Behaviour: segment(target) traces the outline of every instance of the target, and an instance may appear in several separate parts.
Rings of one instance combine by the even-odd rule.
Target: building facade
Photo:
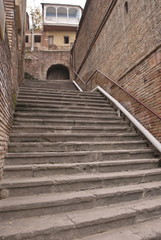
[[[40,30],[32,31],[27,31],[26,34],[26,47],[29,51],[30,49],[35,50],[40,50],[44,51],[53,50],[70,50],[75,40],[76,34],[78,29],[79,23],[82,13],[82,9],[81,7],[76,5],[46,4],[42,4],[42,22],[43,28],[40,32]]]

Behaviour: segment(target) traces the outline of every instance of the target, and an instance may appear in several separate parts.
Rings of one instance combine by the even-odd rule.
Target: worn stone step
[[[157,218],[144,221],[145,222],[138,223],[131,226],[126,226],[122,228],[112,229],[110,232],[110,230],[107,232],[96,234],[86,237],[81,238],[81,239],[82,240],[125,240],[123,239],[130,240],[160,240],[161,238],[161,219],[160,214]],[[74,240],[79,240],[80,240],[80,238],[78,239],[78,238]]]
[[[55,88],[59,90],[59,92],[62,88],[62,90],[67,89],[65,90],[71,91],[69,90],[75,91],[77,92],[78,90],[74,84],[73,85],[72,81],[59,81],[50,83],[46,82],[45,84],[43,83],[35,83],[37,84],[33,83],[29,84],[30,83],[26,83],[28,84],[24,83],[23,86],[31,87],[34,88],[34,87],[38,88],[42,88],[44,87],[48,89],[49,88],[55,90]]]
[[[0,211],[0,220],[10,219],[23,218],[46,215],[49,214],[55,214],[59,213],[68,212],[93,208],[103,206],[110,206],[110,205],[142,199],[146,199],[152,197],[160,196],[161,190],[161,182],[157,181],[159,182],[137,184],[135,185],[130,185],[117,187],[88,190],[77,192],[71,192],[48,194],[43,194],[30,196],[20,197],[12,197],[5,199],[1,200]]]
[[[31,86],[31,87],[35,86],[39,86],[49,88],[57,86],[58,91],[59,90],[59,86],[61,85],[65,87],[63,88],[69,90],[68,87],[69,85],[69,87],[71,86],[75,86],[71,80],[67,80],[63,81],[63,80],[58,81],[52,80],[50,81],[45,81],[33,82],[35,81],[31,82],[25,82],[24,81],[23,86]],[[78,91],[75,87],[74,89],[76,89]]]
[[[112,128],[114,127],[123,126],[127,126],[127,122],[121,119],[115,119],[109,120],[111,119],[104,120],[86,119],[72,119],[53,119],[41,118],[43,119],[38,118],[34,118],[26,116],[27,117],[18,117],[14,118],[14,121],[13,126],[18,125],[24,125],[29,126],[33,125],[38,126],[36,125],[45,126],[51,125],[56,126],[89,126],[89,125],[93,127],[98,126],[106,127],[108,126]]]
[[[107,104],[108,105],[104,107],[98,106],[99,107],[95,106],[88,106],[84,104],[84,105],[79,106],[79,107],[71,104],[67,105],[59,104],[55,104],[54,102],[48,103],[30,103],[28,104],[20,102],[17,102],[16,106],[16,110],[17,109],[21,107],[25,107],[40,108],[46,108],[61,109],[79,110],[101,111],[115,111],[111,106]]]
[[[141,200],[134,202],[126,203],[125,205],[121,204],[117,206],[105,207],[100,207],[92,209],[81,211],[69,212],[62,214],[38,216],[39,217],[31,217],[18,219],[14,219],[7,221],[2,221],[0,227],[0,238],[4,240],[17,240],[17,235],[19,240],[26,239],[39,240],[37,239],[67,240],[76,238],[80,238],[88,236],[92,234],[101,233],[116,228],[121,227],[125,227],[139,223],[157,217],[161,214],[161,198],[158,197],[153,199]]]
[[[53,91],[45,91],[42,89],[41,91],[33,90],[29,89],[28,91],[26,90],[22,90],[22,89],[19,91],[18,98],[26,99],[30,99],[34,98],[35,99],[39,99],[43,98],[44,99],[54,97],[58,97],[63,99],[70,98],[76,98],[89,100],[90,99],[100,99],[107,100],[106,97],[100,94],[80,94],[79,92],[77,93],[64,93],[58,92],[60,93]]]
[[[30,89],[26,90],[20,89],[18,96],[18,100],[19,98],[26,99],[41,99],[41,98],[45,100],[50,99],[61,99],[68,100],[72,99],[88,101],[97,101],[97,100],[102,102],[104,101],[109,103],[109,101],[105,96],[100,93],[93,94],[89,93],[83,93],[77,92],[73,93],[69,92],[69,91],[65,93],[66,92],[60,91],[62,92],[58,92],[48,89],[50,90],[40,89]]]
[[[86,100],[87,99],[82,99],[78,98],[78,99],[71,98],[67,98],[67,99],[59,97],[55,98],[49,98],[45,100],[46,99],[38,99],[32,98],[34,99],[30,99],[20,98],[19,96],[18,101],[18,102],[25,103],[25,104],[34,103],[51,104],[55,103],[59,104],[63,104],[66,105],[64,104],[81,105],[85,105],[89,106],[91,105],[98,106],[102,105],[100,106],[109,106],[109,101],[101,99],[99,100],[88,99]]]
[[[150,149],[137,149],[131,150],[127,149],[129,150],[121,150],[95,151],[81,151],[75,152],[77,151],[71,152],[34,152],[28,153],[30,152],[24,153],[7,153],[6,158],[6,160],[5,165],[34,164],[42,164],[49,163],[54,164],[59,163],[57,164],[64,163],[75,163],[100,161],[113,160],[119,160],[140,159],[147,159],[154,158],[154,152]]]
[[[146,159],[141,160],[131,160],[123,161],[125,160],[109,161],[100,161],[92,162],[80,163],[48,164],[39,164],[27,165],[29,164],[23,165],[13,165],[5,166],[4,169],[5,178],[22,178],[52,176],[54,176],[64,174],[90,173],[103,173],[120,172],[132,170],[142,170],[156,168],[159,166],[159,160],[157,159]]]
[[[29,126],[25,124],[24,125],[18,126],[14,125],[12,128],[12,132],[14,132],[18,133],[18,132],[22,133],[22,132],[26,133],[26,132],[30,133],[35,133],[39,132],[44,133],[59,133],[63,132],[70,133],[78,133],[91,132],[95,133],[104,132],[114,132],[118,133],[125,132],[129,132],[133,130],[131,127],[122,125],[118,126],[120,125],[113,126],[114,124],[111,126],[113,127],[107,126],[108,127],[100,126],[90,126],[92,125],[86,126],[67,126],[51,125],[45,126],[36,124],[38,126],[32,125]]]
[[[103,115],[97,114],[93,114],[87,113],[85,114],[81,113],[75,114],[74,112],[72,113],[71,114],[69,110],[69,113],[63,114],[63,112],[61,113],[51,112],[53,113],[43,112],[36,112],[32,111],[34,112],[18,112],[14,113],[14,117],[15,119],[20,117],[29,118],[29,117],[34,118],[43,118],[45,121],[46,117],[48,119],[70,119],[74,121],[79,119],[84,120],[90,120],[97,121],[105,120],[103,121],[110,120],[118,120],[121,118],[119,117],[118,117],[116,113],[104,114]]]
[[[34,112],[35,113],[52,113],[53,115],[53,117],[58,115],[63,114],[63,116],[65,116],[69,114],[71,115],[73,114],[74,116],[79,115],[85,114],[83,115],[87,116],[91,116],[95,117],[96,116],[105,117],[107,115],[112,117],[113,116],[118,116],[118,113],[115,111],[111,109],[109,110],[98,110],[92,111],[94,110],[79,109],[75,110],[77,109],[72,110],[74,109],[63,108],[61,109],[55,109],[49,106],[45,107],[46,106],[38,107],[33,107],[29,105],[28,105],[21,107],[16,107],[16,113],[18,113],[20,114],[21,112],[30,113],[30,114]]]
[[[88,107],[88,108],[92,107],[96,107],[101,109],[103,108],[110,107],[110,103],[109,105],[108,102],[102,103],[102,104],[97,102],[97,103],[90,102],[86,101],[65,101],[63,100],[59,101],[53,100],[55,101],[49,100],[51,101],[39,100],[41,101],[36,100],[32,99],[34,100],[21,100],[16,103],[29,104],[42,104],[49,105],[49,106],[54,104],[55,105],[59,105],[65,107],[70,107],[81,108]]]
[[[10,141],[13,142],[58,142],[63,141],[61,142],[72,141],[79,141],[84,142],[88,141],[92,142],[101,141],[101,142],[106,141],[123,141],[121,140],[128,141],[133,141],[140,140],[140,135],[136,133],[90,133],[78,133],[80,134],[75,133],[71,134],[71,133],[46,133],[11,133],[10,136]]]
[[[145,140],[140,140],[136,141],[119,141],[111,142],[113,141],[105,142],[77,142],[55,142],[29,142],[25,143],[21,142],[10,142],[8,145],[8,151],[11,152],[39,152],[63,152],[84,151],[94,151],[97,149],[98,151],[103,150],[123,150],[142,149],[147,148],[147,141]]]
[[[116,111],[110,107],[104,108],[103,109],[99,108],[95,108],[95,106],[92,110],[90,107],[83,107],[79,108],[71,105],[72,106],[66,106],[60,105],[55,107],[55,105],[43,104],[17,104],[16,109],[16,111],[52,111],[50,110],[57,112],[67,111],[68,112],[70,111],[72,113],[78,112],[83,113],[90,113],[94,114],[96,113],[105,114],[116,113]]]
[[[28,93],[36,93],[40,94],[42,93],[49,94],[47,93],[52,94],[56,94],[62,96],[62,95],[67,96],[65,95],[69,95],[73,96],[71,95],[84,96],[90,97],[97,96],[102,96],[102,94],[101,93],[97,91],[93,92],[89,92],[87,91],[83,92],[68,90],[62,90],[60,91],[56,89],[53,90],[53,89],[43,87],[43,88],[32,87],[32,84],[31,87],[23,86],[22,85],[19,89],[20,94],[21,92]]]
[[[24,196],[37,194],[44,193],[61,192],[74,191],[79,191],[107,187],[127,185],[155,181],[161,181],[161,169],[155,169],[146,170],[128,171],[121,172],[105,173],[100,173],[65,175],[44,177],[30,178],[3,179],[0,184],[0,189],[8,189],[10,196]]]

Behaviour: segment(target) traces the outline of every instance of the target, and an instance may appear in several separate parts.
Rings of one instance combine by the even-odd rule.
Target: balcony
[[[57,26],[65,25],[78,26],[81,16],[81,9],[78,7],[72,7],[58,6],[46,5],[44,8],[44,25],[59,25]]]

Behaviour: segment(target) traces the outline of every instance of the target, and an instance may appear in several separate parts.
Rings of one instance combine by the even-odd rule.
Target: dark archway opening
[[[47,79],[50,80],[58,80],[63,79],[61,80],[67,79],[71,78],[70,77],[69,71],[67,67],[63,65],[59,64],[55,64],[57,65],[53,65],[48,69],[47,74]]]

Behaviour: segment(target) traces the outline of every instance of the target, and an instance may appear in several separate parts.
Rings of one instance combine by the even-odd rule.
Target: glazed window
[[[77,9],[75,8],[70,8],[69,11],[69,18],[76,18],[77,16]]]
[[[57,16],[63,18],[67,18],[67,9],[62,7],[59,7],[57,12]]]
[[[56,17],[56,9],[53,7],[48,7],[46,11],[46,16],[49,17]]]

